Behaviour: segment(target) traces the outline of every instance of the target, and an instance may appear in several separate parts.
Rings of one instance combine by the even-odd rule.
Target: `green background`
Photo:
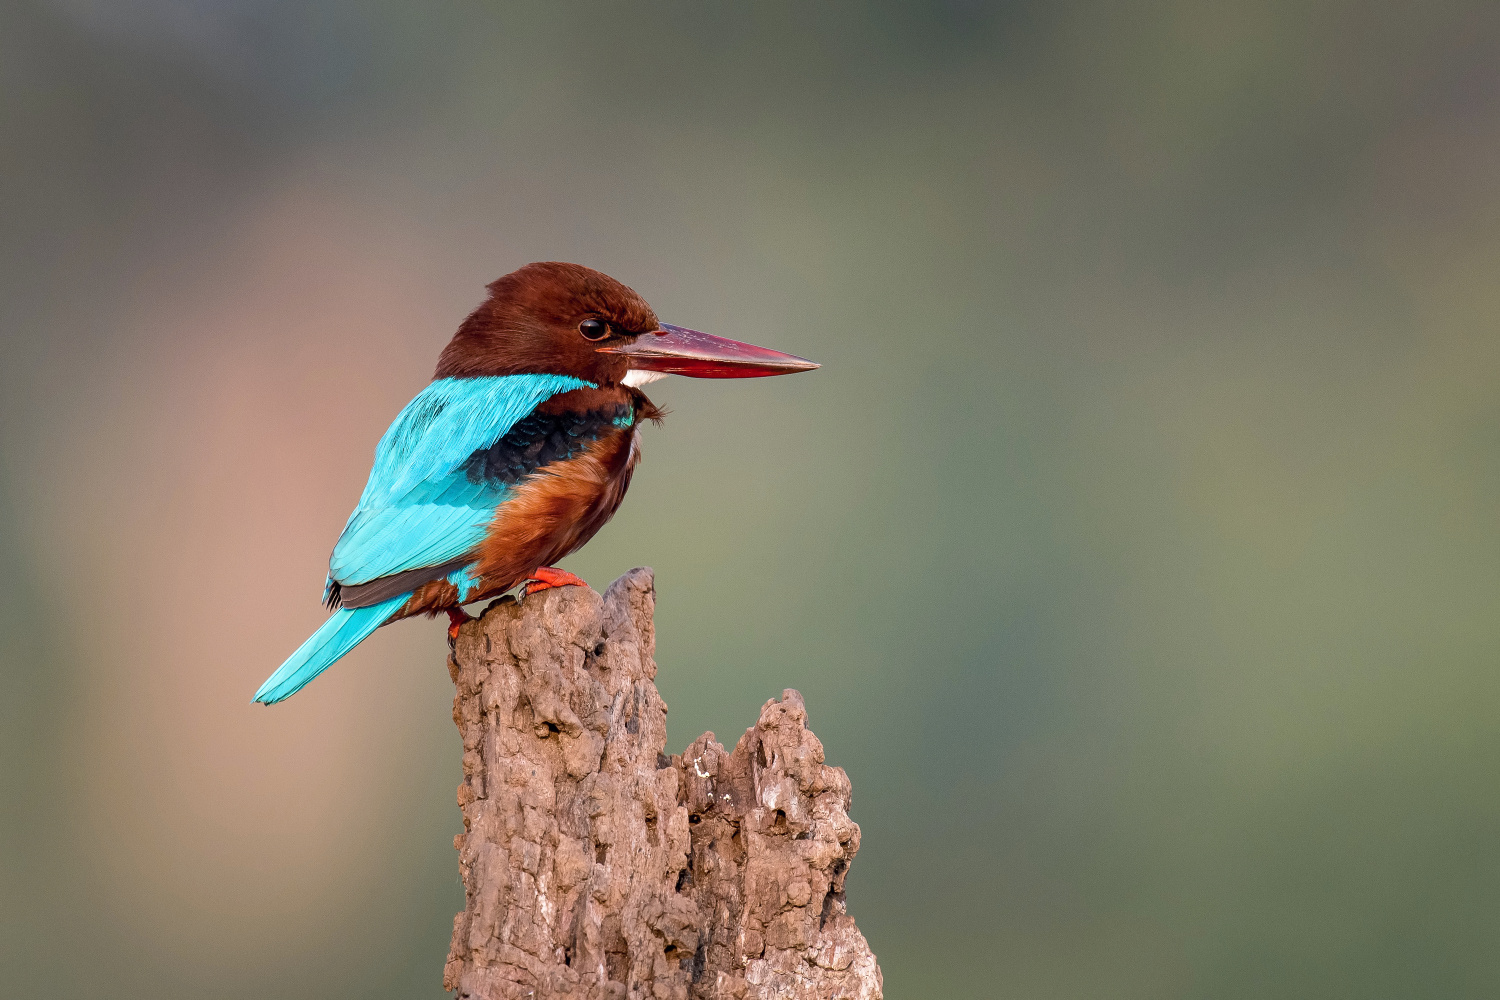
[[[785,686],[801,689],[830,761],[849,770],[865,844],[850,876],[850,903],[896,997],[1175,998],[1493,997],[1500,993],[1500,12],[1494,3],[1205,2],[544,5],[263,0],[7,0],[0,11],[0,995],[22,997],[435,997],[459,889],[453,846],[459,766],[441,622],[386,629],[285,706],[251,707],[254,688],[318,623],[325,557],[363,483],[373,445],[489,280],[532,259],[578,260],[634,285],[669,321],[815,358],[820,372],[749,383],[668,380],[650,390],[668,408],[618,518],[566,566],[602,586],[639,563],[657,569],[660,678],[675,749],[708,728],[730,743]]]

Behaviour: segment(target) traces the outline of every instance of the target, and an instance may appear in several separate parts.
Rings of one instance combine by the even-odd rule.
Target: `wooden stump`
[[[844,906],[843,882],[859,845],[859,828],[847,815],[852,790],[844,770],[824,765],[823,747],[807,726],[802,697],[791,689],[766,705],[731,753],[705,733],[680,755],[666,756],[665,706],[655,686],[652,572],[637,568],[614,582],[603,597],[581,586],[542,591],[519,604],[507,599],[461,629],[449,667],[456,686],[454,717],[462,737],[464,779],[457,792],[466,831],[456,839],[465,893],[444,974],[444,987],[472,1000],[759,998],[876,1000],[882,996],[881,975],[873,954]]]

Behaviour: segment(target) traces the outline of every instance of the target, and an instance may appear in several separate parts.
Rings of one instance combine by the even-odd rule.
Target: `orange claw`
[[[539,567],[527,579],[525,593],[529,595],[549,588],[567,586],[588,586],[586,582],[572,573],[551,567]]]
[[[466,613],[461,607],[452,607],[445,609],[451,622],[448,628],[448,634],[450,645],[456,641],[460,628],[474,618]]]

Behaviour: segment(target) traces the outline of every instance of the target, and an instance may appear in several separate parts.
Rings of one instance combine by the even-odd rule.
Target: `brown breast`
[[[549,465],[523,480],[497,511],[481,548],[476,570],[484,594],[503,592],[521,582],[537,567],[551,565],[587,542],[615,513],[626,492],[638,453],[634,427],[624,427],[592,443],[582,454]]]

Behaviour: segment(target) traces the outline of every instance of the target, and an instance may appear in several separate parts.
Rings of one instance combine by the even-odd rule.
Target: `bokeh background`
[[[1301,0],[594,5],[218,0],[4,0],[0,19],[0,995],[20,997],[434,997],[460,889],[453,850],[459,758],[440,621],[385,629],[292,701],[270,710],[248,704],[257,684],[318,624],[325,557],[361,487],[378,434],[428,377],[439,349],[491,279],[535,258],[582,261],[633,284],[671,321],[817,358],[819,373],[743,384],[667,380],[651,391],[674,415],[646,438],[646,458],[620,516],[567,566],[602,587],[635,564],[657,569],[661,676],[675,749],[708,728],[730,743],[783,686],[802,690],[831,762],[849,769],[865,844],[850,878],[850,906],[880,957],[890,997],[1494,997],[1500,990],[1500,7],[1492,3]]]

